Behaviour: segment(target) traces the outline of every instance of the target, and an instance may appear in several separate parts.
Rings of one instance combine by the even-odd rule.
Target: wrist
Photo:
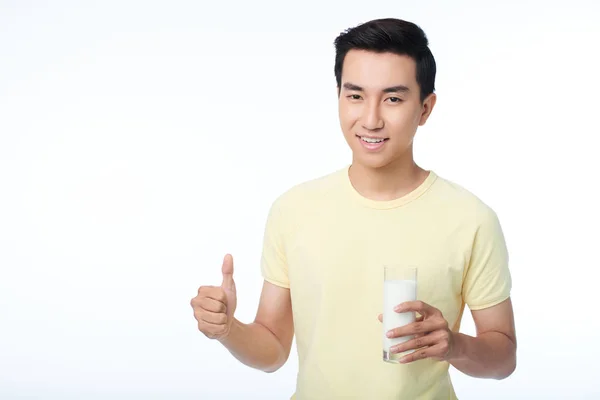
[[[452,346],[446,358],[449,363],[462,359],[464,357],[465,349],[465,336],[457,332],[452,332],[451,330],[450,334],[452,338]]]
[[[239,328],[239,323],[240,322],[235,319],[234,319],[231,324],[228,330],[224,335],[217,339],[220,342],[224,345],[227,345],[227,343],[232,337]]]

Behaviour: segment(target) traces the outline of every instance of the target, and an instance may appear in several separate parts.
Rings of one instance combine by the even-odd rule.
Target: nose
[[[378,104],[371,102],[371,104],[365,104],[362,117],[362,125],[363,129],[372,131],[381,129],[384,125],[380,115]]]

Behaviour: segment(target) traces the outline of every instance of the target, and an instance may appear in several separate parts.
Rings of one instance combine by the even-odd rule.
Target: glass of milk
[[[384,265],[384,298],[383,321],[383,360],[392,363],[398,363],[402,357],[414,351],[410,350],[402,353],[394,354],[390,354],[389,349],[393,346],[408,341],[414,337],[410,336],[390,339],[385,335],[389,330],[409,324],[415,321],[415,312],[407,312],[399,313],[394,311],[395,307],[404,302],[417,300],[417,267],[399,265]]]

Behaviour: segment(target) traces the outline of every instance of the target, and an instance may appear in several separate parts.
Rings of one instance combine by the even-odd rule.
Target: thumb
[[[221,287],[224,289],[235,290],[235,284],[233,278],[233,270],[234,272],[233,263],[233,259],[231,255],[227,254],[224,259],[222,266],[222,271],[223,279]]]

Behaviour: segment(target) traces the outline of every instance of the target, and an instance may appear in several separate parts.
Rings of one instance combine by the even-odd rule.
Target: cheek
[[[342,127],[346,134],[346,130],[351,129],[359,119],[360,113],[357,107],[353,107],[346,105],[340,105],[339,110],[339,119]]]
[[[402,110],[398,111],[391,112],[386,115],[386,122],[389,128],[393,131],[401,133],[410,132],[418,125],[420,118],[420,114],[417,113],[416,110],[407,108]]]

